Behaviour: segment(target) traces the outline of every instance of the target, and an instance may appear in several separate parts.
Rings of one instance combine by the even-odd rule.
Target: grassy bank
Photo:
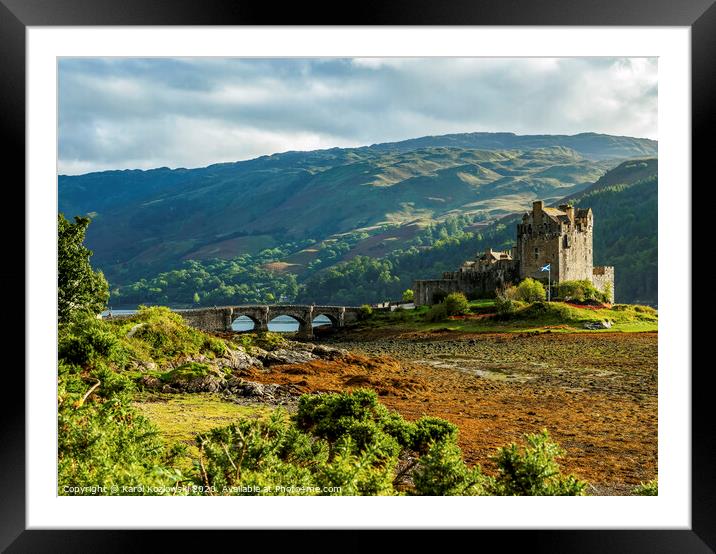
[[[583,306],[561,302],[537,302],[520,306],[512,313],[499,314],[494,300],[476,300],[469,303],[469,312],[464,315],[450,316],[434,321],[433,311],[437,308],[426,306],[421,306],[413,310],[397,310],[393,312],[376,311],[366,320],[357,325],[361,328],[395,328],[416,331],[434,331],[439,330],[475,333],[486,332],[569,332],[592,333],[615,332],[653,332],[658,330],[658,315],[655,309],[647,306],[619,304],[612,306]],[[585,324],[602,322],[609,321],[612,327],[601,329],[586,329]]]

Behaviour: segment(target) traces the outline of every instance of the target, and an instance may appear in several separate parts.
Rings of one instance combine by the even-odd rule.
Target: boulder
[[[602,320],[604,321],[599,321],[585,322],[583,326],[586,329],[607,329],[612,327],[612,322],[609,320]]]
[[[181,381],[176,383],[172,383],[173,386],[185,392],[218,392],[224,388],[224,378],[216,374],[209,374],[209,375],[198,377],[185,381]]]
[[[259,402],[278,404],[282,404],[294,400],[300,393],[294,385],[263,384],[234,377],[230,377],[226,383],[226,392],[231,396],[238,398]]]
[[[304,350],[297,350],[282,348],[272,351],[266,352],[264,356],[260,358],[265,366],[289,364],[297,364],[306,363],[316,359],[318,357],[311,352]]]
[[[341,359],[345,357],[350,353],[347,349],[336,348],[320,344],[314,346],[312,353],[317,356],[321,358],[330,360]]]
[[[221,367],[226,367],[235,370],[242,371],[254,367],[262,368],[263,364],[261,360],[247,353],[245,349],[241,348],[234,350],[227,350],[227,351],[223,358],[217,361],[217,365]]]

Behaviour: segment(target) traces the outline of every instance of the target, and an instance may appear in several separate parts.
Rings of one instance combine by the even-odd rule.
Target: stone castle
[[[553,285],[566,280],[590,280],[598,290],[604,291],[608,284],[611,288],[611,301],[614,297],[614,268],[610,266],[593,266],[593,214],[591,208],[576,209],[567,203],[556,208],[544,207],[543,201],[535,201],[531,213],[525,213],[517,227],[517,243],[510,252],[488,249],[473,260],[468,260],[456,271],[444,273],[442,279],[416,281],[413,288],[416,306],[437,303],[446,295],[453,292],[461,292],[470,298],[494,296],[495,291],[528,277],[547,283],[548,275],[540,269],[551,263],[550,277]]]

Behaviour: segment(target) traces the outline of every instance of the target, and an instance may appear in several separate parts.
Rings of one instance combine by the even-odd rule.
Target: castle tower
[[[593,215],[591,209],[577,209],[567,204],[554,208],[545,207],[543,201],[535,201],[531,212],[524,215],[521,222],[517,227],[517,250],[519,262],[520,279],[528,277],[543,279],[546,274],[539,269],[551,263],[551,275],[554,282],[569,280],[592,280],[593,270]]]

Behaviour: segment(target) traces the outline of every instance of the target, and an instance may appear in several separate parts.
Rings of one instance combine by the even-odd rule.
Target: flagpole
[[[551,300],[551,262],[548,267],[548,302],[552,301]]]

